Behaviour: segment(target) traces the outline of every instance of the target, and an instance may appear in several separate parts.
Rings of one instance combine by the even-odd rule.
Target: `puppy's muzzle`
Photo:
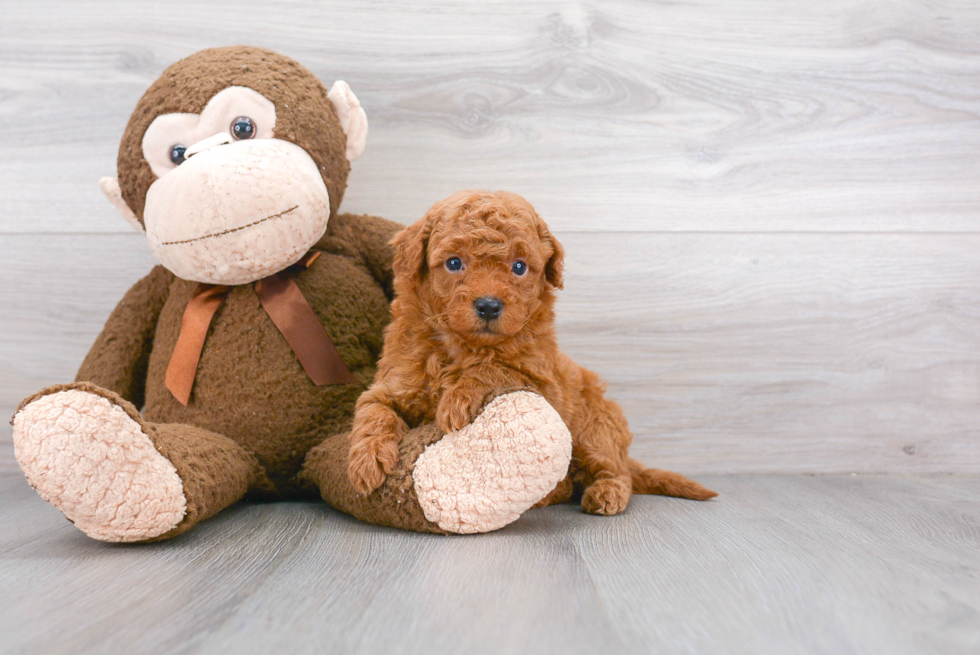
[[[484,321],[489,322],[499,317],[503,309],[503,303],[499,298],[493,297],[481,297],[474,301],[474,307],[477,314]]]

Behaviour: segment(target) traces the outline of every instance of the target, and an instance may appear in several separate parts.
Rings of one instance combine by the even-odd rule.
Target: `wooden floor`
[[[637,497],[623,516],[608,519],[585,516],[572,505],[533,511],[498,533],[469,537],[436,537],[368,526],[317,503],[238,505],[170,543],[115,547],[88,539],[29,488],[4,447],[0,487],[0,647],[1,653],[567,653],[926,654],[980,653],[980,476],[716,476],[705,479],[722,497],[706,504],[658,497]]]

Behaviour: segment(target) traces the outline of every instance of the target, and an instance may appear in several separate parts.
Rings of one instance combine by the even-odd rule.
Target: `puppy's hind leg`
[[[535,504],[533,508],[540,508],[552,505],[565,503],[571,499],[574,494],[574,485],[570,477],[566,475],[549,494]]]
[[[632,494],[632,480],[626,453],[631,439],[626,420],[617,404],[604,398],[601,389],[597,386],[584,391],[585,410],[584,415],[578,422],[573,449],[573,478],[584,490],[581,503],[585,512],[600,515],[615,515],[625,510]]]
[[[585,476],[587,481],[583,481],[584,490],[581,503],[583,510],[591,514],[610,516],[621,513],[626,509],[632,494],[631,479],[629,473],[619,473],[622,469],[617,462],[598,456],[587,456],[580,453],[576,461],[594,469]],[[573,458],[577,453],[573,449]]]

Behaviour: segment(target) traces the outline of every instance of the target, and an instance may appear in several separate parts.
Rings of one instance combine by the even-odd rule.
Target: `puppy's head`
[[[493,345],[517,334],[545,307],[550,308],[554,288],[562,288],[563,249],[530,204],[520,196],[505,192],[463,191],[435,204],[422,219],[399,234],[393,241],[396,248],[394,263],[396,293],[401,297],[418,299],[428,322],[439,329],[454,333],[471,343]]]

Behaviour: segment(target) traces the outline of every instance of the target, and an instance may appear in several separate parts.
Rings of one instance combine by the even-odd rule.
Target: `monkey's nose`
[[[205,139],[198,141],[186,149],[184,153],[184,160],[188,159],[197,154],[213,147],[230,143],[234,140],[229,132],[221,132]]]
[[[480,297],[474,303],[475,309],[480,318],[488,322],[499,317],[503,308],[503,303],[499,298],[493,297]]]

